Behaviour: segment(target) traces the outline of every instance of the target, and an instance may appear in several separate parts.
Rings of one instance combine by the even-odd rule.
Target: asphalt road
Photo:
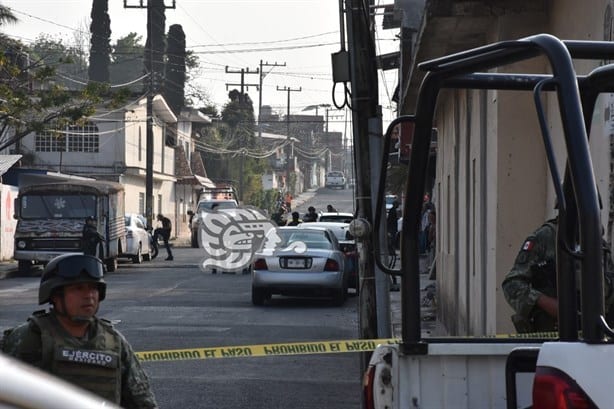
[[[357,297],[350,297],[343,307],[336,307],[327,299],[273,298],[273,302],[263,308],[251,305],[251,284],[249,275],[203,273],[198,267],[203,255],[200,249],[176,248],[174,261],[168,262],[158,259],[138,265],[122,263],[118,271],[107,275],[108,290],[99,315],[111,319],[137,351],[146,351],[185,348],[250,345],[289,342],[352,339],[357,337]],[[360,408],[360,366],[358,353],[236,358],[142,363],[152,379],[153,387],[161,408]],[[0,330],[22,322],[37,306],[38,276],[0,279]]]

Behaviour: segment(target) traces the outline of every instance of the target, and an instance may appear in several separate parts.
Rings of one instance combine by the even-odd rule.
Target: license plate
[[[306,258],[287,258],[280,260],[283,262],[281,263],[283,268],[294,269],[302,269],[309,268],[311,264],[310,259]]]

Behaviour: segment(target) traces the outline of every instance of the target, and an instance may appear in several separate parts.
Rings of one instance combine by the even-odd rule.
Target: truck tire
[[[114,272],[116,271],[118,266],[118,262],[117,257],[112,257],[114,258],[107,259],[106,262],[107,271],[110,272]]]
[[[18,260],[18,273],[21,274],[28,274],[30,271],[32,267],[32,262],[29,260]]]

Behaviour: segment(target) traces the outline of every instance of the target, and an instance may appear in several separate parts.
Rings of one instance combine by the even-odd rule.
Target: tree
[[[116,84],[131,84],[129,87],[135,91],[140,91],[143,87],[142,81],[132,84],[134,81],[143,76],[143,70],[142,72],[144,52],[143,37],[133,32],[124,37],[117,39],[116,43],[112,47],[110,74],[111,83]]]
[[[109,70],[111,49],[110,42],[111,29],[110,28],[110,19],[108,13],[108,0],[93,0],[91,15],[91,23],[90,27],[91,37],[91,45],[88,74],[91,81],[103,82],[106,83],[110,82],[110,74]]]
[[[167,43],[165,72],[163,94],[168,104],[174,113],[178,115],[185,104],[184,99],[184,93],[186,77],[186,42],[184,33],[181,25],[175,24],[169,28]]]
[[[108,86],[95,83],[89,84],[78,90],[69,90],[59,81],[56,72],[61,66],[73,64],[73,59],[79,56],[58,41],[44,37],[29,49],[17,41],[11,40],[4,36],[0,36],[0,48],[5,51],[0,54],[0,151],[17,143],[20,139],[32,132],[53,129],[69,124],[75,124],[93,114],[95,105],[105,102],[99,97],[108,91]],[[117,93],[107,102],[114,106],[123,100],[125,93]],[[7,19],[5,11],[0,5],[0,27]]]

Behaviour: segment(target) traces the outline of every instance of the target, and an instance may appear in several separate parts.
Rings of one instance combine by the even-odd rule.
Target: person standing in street
[[[131,346],[121,333],[117,331],[109,321],[96,316],[101,301],[105,299],[107,287],[103,277],[104,270],[101,260],[93,256],[72,253],[58,256],[49,262],[42,273],[38,295],[39,305],[50,303],[52,307],[49,311],[41,310],[34,312],[25,323],[5,331],[0,346],[2,352],[78,386],[122,407],[137,409],[154,409],[158,407],[147,376],[135,355]]]
[[[97,250],[99,243],[104,242],[104,237],[97,231],[96,224],[96,219],[92,216],[88,216],[85,220],[82,232],[82,249],[84,254],[87,255],[97,256]],[[104,256],[101,252],[100,257]]]
[[[317,220],[317,215],[318,217],[316,210],[313,206],[309,206],[308,209],[308,211],[303,218],[303,222],[316,222]]]
[[[164,260],[170,261],[174,260],[172,252],[170,248],[169,241],[172,229],[172,224],[169,218],[166,217],[161,214],[157,214],[157,220],[162,223],[162,227],[155,229],[154,234],[154,244],[157,249],[157,238],[158,236],[162,237],[167,253],[167,258]]]
[[[337,212],[336,208],[334,208],[334,206],[330,204],[328,204],[327,207],[327,212],[332,212],[330,213]]]
[[[389,268],[393,268],[397,258],[396,251],[396,241],[398,230],[398,212],[399,202],[395,200],[392,205],[388,212],[387,217],[387,240],[389,256],[390,257]],[[391,275],[392,283],[390,289],[392,291],[399,291],[399,287],[396,275]]]
[[[298,212],[294,211],[293,213],[292,211],[292,220],[287,223],[287,226],[297,226],[302,222],[300,219],[300,215]]]

